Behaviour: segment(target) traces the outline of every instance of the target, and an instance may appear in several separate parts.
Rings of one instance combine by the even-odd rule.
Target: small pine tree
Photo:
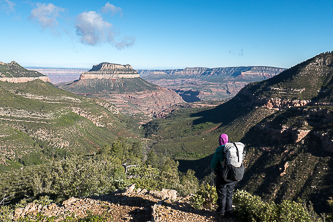
[[[147,155],[146,165],[150,165],[154,168],[158,168],[159,164],[159,159],[157,155],[156,156],[155,152],[151,151],[149,151]]]
[[[142,159],[143,155],[143,153],[142,144],[139,142],[134,142],[132,145],[131,151],[134,156],[138,158]]]

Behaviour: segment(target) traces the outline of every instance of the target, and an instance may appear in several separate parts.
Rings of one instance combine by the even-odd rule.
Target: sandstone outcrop
[[[271,98],[257,96],[248,91],[244,90],[240,92],[241,97],[242,96],[246,96],[246,102],[242,103],[244,106],[251,107],[263,107],[274,110],[278,110],[287,108],[296,107],[302,107],[307,105],[320,106],[332,106],[333,104],[332,102],[322,101],[309,100],[301,99],[277,98],[279,97]],[[295,90],[290,89],[292,90],[290,91],[297,91],[301,92],[302,90],[293,89]],[[279,90],[282,91],[282,89]]]
[[[286,173],[288,166],[289,168],[289,164],[290,163],[286,162],[283,167],[283,169],[281,168],[279,169],[284,171],[281,173],[280,172],[280,176],[284,176]]]
[[[248,96],[247,100],[243,105],[250,107],[264,107],[269,109],[278,110],[286,108],[297,107],[301,107],[307,105],[311,103],[311,100],[301,100],[297,99],[291,100],[293,99],[273,98],[264,98],[256,96],[245,91],[241,94]]]
[[[80,79],[80,80],[91,79],[108,79],[127,78],[139,78],[140,76],[137,71],[133,69],[130,65],[124,65],[109,63],[101,63],[98,65],[94,65],[92,69],[87,72],[81,74]]]
[[[93,124],[99,127],[104,127],[106,126],[102,123],[101,122],[101,118],[102,120],[104,116],[103,115],[97,116],[92,115],[91,113],[87,112],[84,110],[78,107],[72,107],[72,112],[77,114],[85,118],[86,118],[92,122],[93,122]]]
[[[272,141],[276,140],[277,142],[288,141],[295,143],[304,142],[303,139],[309,135],[313,135],[318,138],[321,143],[317,145],[326,151],[333,152],[333,136],[330,130],[318,131],[320,130],[313,130],[313,128],[325,128],[333,123],[333,111],[328,108],[327,109],[321,108],[307,108],[301,107],[293,110],[295,116],[301,116],[303,117],[296,120],[292,119],[291,123],[287,124],[289,117],[283,115],[282,119],[278,122],[274,124],[271,124],[270,121],[260,123],[255,126],[256,129]],[[275,119],[282,116],[278,115]]]
[[[10,77],[12,78],[8,77],[2,77],[1,76],[0,81],[14,83],[23,83],[33,81],[38,79],[43,81],[46,82],[51,82],[49,78],[46,76],[42,76],[38,77]]]
[[[98,73],[94,74],[86,73],[82,73],[80,77],[80,80],[93,79],[109,79],[126,78],[136,78],[140,77],[139,74],[107,74]]]

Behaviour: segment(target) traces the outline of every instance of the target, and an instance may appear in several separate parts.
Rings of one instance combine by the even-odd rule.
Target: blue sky
[[[207,67],[254,66],[258,65],[288,68],[295,65],[320,53],[333,50],[333,0],[327,0],[222,0],[127,0],[103,1],[99,0],[63,1],[58,0],[42,1],[20,0],[0,0],[0,61],[8,63],[14,61],[26,67],[33,67],[91,68],[95,64],[102,62],[128,64],[137,69],[156,69],[198,67]]]

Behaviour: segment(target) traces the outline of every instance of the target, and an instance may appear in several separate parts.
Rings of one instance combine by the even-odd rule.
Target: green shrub
[[[26,198],[21,199],[16,205],[15,203],[15,208],[22,208],[27,207],[25,206],[29,203],[28,202]]]
[[[94,222],[107,221],[114,220],[111,215],[106,212],[105,212],[101,215],[95,215],[91,213],[93,212],[88,211],[87,213],[88,215],[86,217],[78,219],[77,221],[80,222]]]
[[[49,205],[54,202],[49,196],[45,195],[46,196],[40,196],[38,200],[34,200],[33,202],[38,205],[39,204],[43,206],[48,205]]]
[[[25,217],[21,217],[16,221],[21,222],[53,222],[57,221],[55,216],[53,216],[49,217],[44,215],[40,213],[39,213],[35,216],[30,215]],[[69,221],[73,221],[75,220],[71,220]]]
[[[245,191],[237,190],[233,197],[234,203],[236,206],[237,215],[240,219],[244,220],[265,222],[269,222],[273,221],[280,222],[286,222],[293,221],[298,222],[323,221],[311,210],[310,210],[302,204],[294,201],[285,200],[281,204],[269,203],[263,202],[259,196],[252,195]]]
[[[184,196],[196,193],[199,187],[199,181],[195,176],[195,171],[194,171],[190,169],[186,172],[186,174],[181,177],[181,181],[180,181],[182,188],[180,191],[180,195]]]
[[[31,216],[22,218],[22,217],[17,220],[19,222],[53,222],[57,221],[64,222],[93,222],[108,221],[112,221],[114,220],[112,216],[113,215],[111,215],[105,211],[100,215],[96,215],[89,211],[87,211],[87,216],[82,218],[76,218],[73,214],[72,216],[68,216],[64,219],[60,220],[60,219],[54,216],[50,217],[44,215],[39,213],[35,216]],[[13,221],[11,220],[6,220],[9,221]]]
[[[214,204],[216,204],[218,196],[217,195],[216,188],[213,186],[208,185],[210,184],[203,185],[203,183],[200,187],[199,191],[191,198],[191,203],[195,208],[200,209],[204,207],[208,208],[212,208]]]
[[[333,212],[333,199],[331,196],[328,201],[329,206],[332,208],[332,212]],[[329,221],[333,221],[333,213],[332,213],[328,214],[327,218]]]
[[[8,206],[0,206],[0,221],[5,221],[3,222],[12,221],[13,209],[12,209]]]
[[[104,194],[109,193],[118,188],[122,188],[125,182],[126,178],[123,167],[119,163],[119,159],[109,156],[105,159],[100,155],[95,156],[74,156],[64,160],[42,165],[25,167],[21,170],[18,170],[2,174],[2,179],[0,182],[0,191],[9,197],[8,202],[14,199],[19,200],[25,198],[37,197],[41,195],[52,195],[58,202],[72,196],[77,197],[84,197],[96,194]]]
[[[279,221],[306,221],[310,222],[313,221],[311,217],[307,211],[306,212],[302,204],[294,202],[295,201],[284,200],[279,206],[278,213],[278,217]]]
[[[254,196],[249,193],[245,191],[243,191],[237,190],[234,194],[233,199],[233,203],[237,206],[236,211],[238,212],[237,214],[240,218],[244,219],[249,218],[250,221],[276,221],[276,217],[277,217],[276,213],[277,209],[275,204],[270,204],[263,202],[259,196]]]

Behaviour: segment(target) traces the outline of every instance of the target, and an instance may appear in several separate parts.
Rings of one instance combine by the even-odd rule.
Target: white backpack
[[[242,163],[246,153],[245,152],[245,146],[244,144],[240,142],[235,142],[237,143],[226,143],[224,149],[224,157],[222,161],[221,160],[222,172],[222,178],[227,182],[239,181],[243,178],[244,174],[244,167]]]
[[[226,155],[225,157],[227,161],[227,165],[232,165],[235,167],[240,167],[242,164],[245,154],[244,149],[245,145],[243,143],[239,142],[234,142],[236,143],[226,143],[224,149],[224,154]]]

